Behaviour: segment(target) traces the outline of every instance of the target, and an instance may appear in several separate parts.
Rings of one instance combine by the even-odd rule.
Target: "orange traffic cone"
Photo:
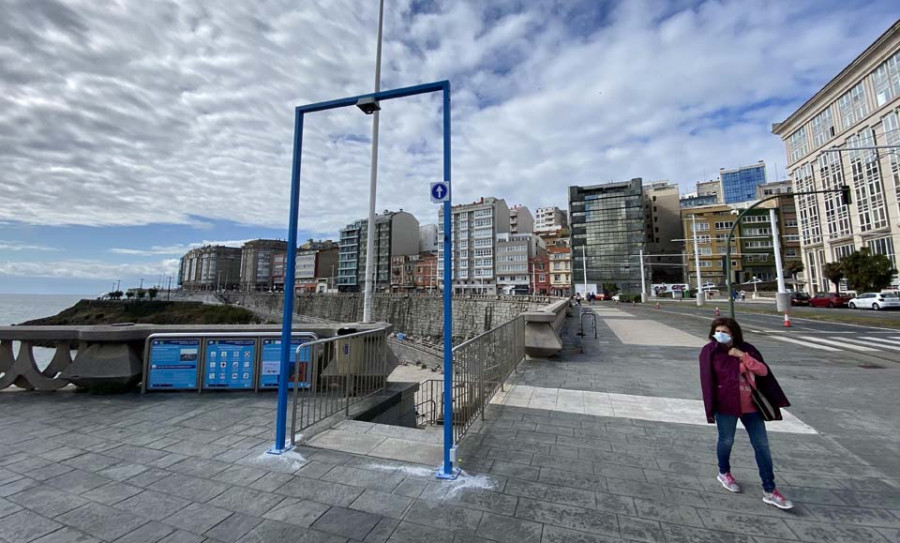
[[[721,316],[721,313],[719,307],[716,307],[715,310],[715,316]]]
[[[785,313],[784,318],[784,327],[791,327],[789,316],[787,313]]]

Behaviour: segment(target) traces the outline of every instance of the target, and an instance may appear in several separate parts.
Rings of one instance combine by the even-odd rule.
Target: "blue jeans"
[[[775,488],[773,464],[764,421],[757,411],[739,416],[746,429],[754,451],[763,488],[765,492],[772,492]],[[715,419],[718,430],[717,452],[719,472],[723,474],[730,471],[730,456],[734,440],[738,418],[737,416],[715,413]]]

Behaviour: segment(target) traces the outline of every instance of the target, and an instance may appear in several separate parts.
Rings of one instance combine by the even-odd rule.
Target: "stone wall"
[[[454,338],[469,338],[510,320],[523,312],[538,310],[560,298],[537,296],[467,296],[453,298],[453,318]],[[427,296],[396,294],[377,294],[373,296],[372,316],[374,320],[393,323],[395,332],[402,332],[418,338],[441,338],[443,329],[443,299],[439,296]],[[362,320],[363,306],[363,294],[302,294],[295,299],[295,313],[302,315],[339,322],[358,322]],[[238,295],[232,300],[249,309],[270,315],[280,315],[284,294],[255,293]]]

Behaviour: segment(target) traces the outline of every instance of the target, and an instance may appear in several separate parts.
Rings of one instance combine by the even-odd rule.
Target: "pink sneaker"
[[[786,510],[793,508],[793,503],[782,495],[777,489],[770,493],[764,492],[763,498],[763,502],[781,509]]]
[[[731,476],[730,472],[723,474],[719,474],[716,479],[721,483],[723,487],[732,492],[741,492],[741,488],[736,482],[732,475]]]

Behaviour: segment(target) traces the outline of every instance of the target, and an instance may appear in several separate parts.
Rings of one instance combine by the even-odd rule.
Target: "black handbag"
[[[751,389],[751,395],[752,401],[757,410],[760,414],[764,421],[769,421],[776,420],[776,410],[762,392],[758,390],[754,381],[748,379]]]

